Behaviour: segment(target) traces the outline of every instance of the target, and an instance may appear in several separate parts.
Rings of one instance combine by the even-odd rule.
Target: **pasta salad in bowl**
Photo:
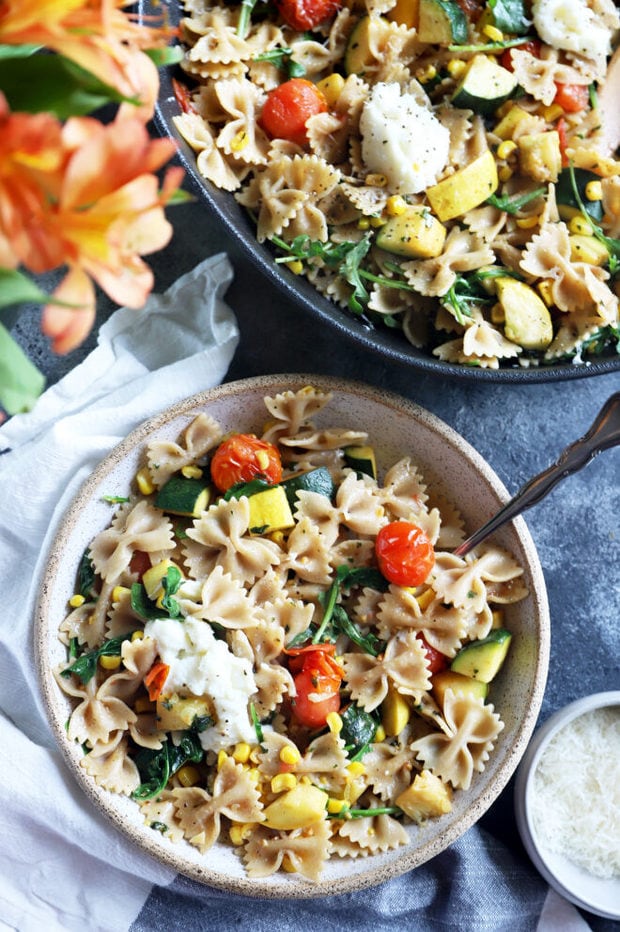
[[[544,580],[531,539],[521,519],[463,559],[452,552],[471,527],[497,508],[506,492],[484,461],[445,424],[412,403],[353,382],[277,375],[234,382],[190,399],[139,427],[95,470],[69,511],[53,547],[39,605],[37,644],[41,681],[54,732],[74,775],[92,800],[134,841],[176,870],[208,884],[259,896],[316,896],[368,886],[413,868],[444,849],[481,816],[506,785],[527,745],[542,699],[547,670],[549,627]]]
[[[294,300],[374,348],[438,372],[481,378],[530,380],[587,375],[620,367],[617,270],[620,253],[620,162],[615,158],[620,139],[620,60],[613,54],[620,18],[612,0],[504,4],[485,0],[282,0],[236,3],[185,0],[170,7],[177,19],[183,56],[176,74],[164,74],[159,109],[160,128],[180,139],[182,158],[208,202],[268,274]]]

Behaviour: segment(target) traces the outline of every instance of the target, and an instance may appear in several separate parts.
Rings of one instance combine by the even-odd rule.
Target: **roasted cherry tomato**
[[[380,571],[389,582],[402,586],[413,587],[421,584],[427,577],[434,564],[434,547],[422,529],[410,522],[398,520],[385,525],[376,536],[375,551]]]
[[[283,20],[292,28],[300,32],[311,30],[328,19],[334,16],[342,6],[342,0],[276,0],[276,5]]]
[[[536,57],[540,57],[541,47],[541,42],[537,40],[533,39],[525,42],[513,48],[509,48],[504,51],[500,58],[500,63],[503,67],[512,72],[514,70],[512,60],[512,54],[514,50],[526,51]]]
[[[292,706],[293,716],[300,724],[313,729],[324,727],[327,715],[340,710],[340,687],[343,675],[342,669],[333,657],[336,645],[310,645],[291,660],[289,666],[297,671],[294,676],[296,694]]]
[[[129,565],[129,569],[131,573],[135,573],[140,580],[144,573],[151,568],[151,561],[148,553],[137,550],[132,555]]]
[[[437,649],[431,646],[426,640],[422,634],[417,634],[417,637],[421,642],[427,655],[428,665],[430,673],[434,674],[447,668],[448,664],[448,658],[441,652]]]
[[[284,139],[301,146],[307,143],[306,121],[312,116],[327,111],[327,105],[323,94],[312,82],[301,78],[293,78],[270,91],[265,101],[260,118],[260,125],[270,137]]]
[[[556,94],[553,102],[561,107],[566,113],[574,113],[582,111],[588,106],[589,100],[589,89],[587,85],[563,84],[556,81]]]
[[[172,87],[175,98],[184,113],[199,113],[191,98],[188,87],[181,82],[176,78],[172,78]]]
[[[558,132],[559,144],[563,167],[567,167],[569,163],[569,160],[566,152],[568,144],[567,125],[566,121],[564,117],[560,117],[555,124],[556,131]]]
[[[472,22],[476,22],[479,20],[483,10],[484,3],[480,0],[455,0],[467,18]]]
[[[219,491],[224,492],[237,483],[249,481],[261,475],[270,484],[277,484],[282,478],[282,465],[279,451],[274,445],[251,434],[234,434],[222,442],[215,451],[211,461],[211,478]]]

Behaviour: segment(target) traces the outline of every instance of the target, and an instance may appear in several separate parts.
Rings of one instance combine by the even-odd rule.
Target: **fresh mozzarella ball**
[[[413,95],[401,92],[398,84],[377,83],[372,90],[363,108],[360,121],[360,129],[362,137],[362,158],[370,173],[380,173],[386,176],[390,190],[402,194],[421,192],[434,183],[447,163],[450,143],[449,130],[441,124],[432,111],[418,103]]]
[[[533,20],[537,33],[545,43],[555,48],[580,54],[597,62],[611,54],[611,41],[614,29],[618,28],[619,20],[617,12],[612,4],[607,8],[605,2],[599,3],[598,12],[591,8],[586,0],[534,0],[532,7]]]

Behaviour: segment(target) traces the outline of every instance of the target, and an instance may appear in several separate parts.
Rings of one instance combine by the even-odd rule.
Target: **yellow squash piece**
[[[396,798],[395,804],[403,810],[413,821],[420,822],[428,818],[437,817],[450,812],[452,808],[451,799],[451,792],[448,786],[428,770],[424,770],[417,774],[412,784]]]
[[[447,233],[445,226],[434,216],[428,208],[421,206],[410,206],[402,214],[393,217],[385,223],[377,234],[376,241],[379,247],[394,254],[410,258],[432,258],[441,255],[444,245]]]
[[[497,188],[499,183],[495,159],[492,152],[488,150],[464,168],[427,189],[427,197],[435,214],[443,222],[462,215],[483,203]]]
[[[150,600],[158,602],[164,595],[162,581],[167,575],[168,569],[173,567],[177,569],[183,574],[179,567],[172,560],[164,559],[143,573],[142,580],[147,596]]]
[[[519,160],[521,171],[536,181],[557,183],[562,167],[562,159],[559,136],[556,130],[539,133],[521,135],[517,141],[519,152]]]
[[[485,700],[488,692],[488,685],[485,683],[468,676],[449,670],[437,672],[433,677],[433,694],[440,707],[443,709],[445,693],[449,689],[456,694],[468,695]]]
[[[265,819],[263,824],[272,829],[288,831],[309,826],[326,817],[326,808],[329,798],[327,793],[310,784],[299,784],[294,788],[285,792],[264,810]]]
[[[257,493],[249,497],[250,517],[249,525],[250,533],[259,534],[268,534],[278,530],[283,530],[293,527],[295,523],[284,487],[278,485]]]
[[[212,714],[212,707],[207,697],[182,697],[174,693],[168,696],[162,696],[158,698],[156,711],[158,728],[166,732],[173,731],[186,730],[190,728],[197,717],[201,718]]]
[[[396,689],[390,687],[386,696],[381,706],[382,722],[383,727],[387,736],[392,737],[399,735],[408,723],[411,712],[409,704],[406,698],[399,693]]]
[[[550,312],[539,295],[527,284],[508,277],[504,277],[496,279],[497,296],[504,313],[504,333],[507,338],[525,349],[541,351],[547,348],[553,339],[553,328]]]

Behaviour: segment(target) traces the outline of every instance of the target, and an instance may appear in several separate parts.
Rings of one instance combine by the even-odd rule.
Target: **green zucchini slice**
[[[317,493],[325,496],[330,499],[334,497],[335,487],[334,482],[328,468],[323,466],[304,472],[295,474],[283,480],[281,484],[285,491],[290,507],[294,509],[297,504],[297,492],[303,490]]]
[[[564,168],[560,173],[555,190],[556,201],[558,205],[558,210],[562,219],[569,220],[574,216],[581,214],[581,210],[573,188],[570,168]],[[578,168],[573,168],[575,183],[581,201],[585,210],[593,220],[600,221],[603,216],[603,208],[602,201],[588,201],[585,191],[587,184],[591,181],[601,181],[600,176],[586,169]]]
[[[462,44],[468,40],[468,29],[467,18],[457,3],[452,0],[420,0],[418,32],[418,37],[421,42],[441,45]]]
[[[210,500],[210,488],[202,479],[188,478],[178,474],[172,476],[161,488],[157,494],[155,501],[155,506],[168,513],[186,516],[197,517],[207,508]]]
[[[463,109],[470,109],[477,113],[484,115],[491,115],[507,100],[513,95],[518,86],[516,78],[511,72],[499,65],[495,59],[483,54],[478,54],[472,59],[454,93],[452,99],[453,106]]]
[[[466,644],[456,655],[451,664],[452,671],[485,683],[491,682],[498,672],[506,657],[513,636],[505,629],[495,629],[486,638]]]
[[[368,475],[374,479],[377,479],[377,474],[376,459],[374,449],[368,445],[352,445],[344,448],[344,454],[347,465],[358,472]]]

